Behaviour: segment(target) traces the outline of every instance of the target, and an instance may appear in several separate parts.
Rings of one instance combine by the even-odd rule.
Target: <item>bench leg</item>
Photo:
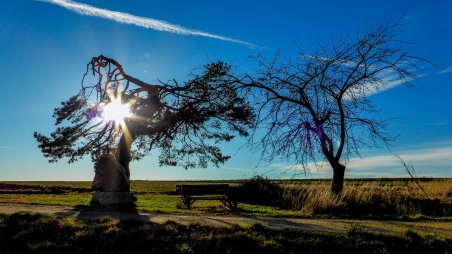
[[[221,198],[222,203],[229,209],[233,211],[235,211],[237,208],[237,203],[236,199],[233,198],[227,195],[226,194],[222,200]]]
[[[231,201],[231,210],[235,210],[233,211],[237,210],[237,202],[238,201],[235,200]]]
[[[189,196],[182,196],[182,207],[185,209],[191,209],[191,203],[192,205],[191,198],[190,196]]]

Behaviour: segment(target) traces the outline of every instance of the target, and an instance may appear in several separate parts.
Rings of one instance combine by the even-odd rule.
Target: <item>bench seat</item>
[[[226,184],[210,184],[206,185],[176,185],[176,193],[181,195],[182,208],[187,209],[191,209],[192,204],[197,200],[219,200],[228,208],[232,210],[237,209],[237,202],[235,196],[235,191]]]

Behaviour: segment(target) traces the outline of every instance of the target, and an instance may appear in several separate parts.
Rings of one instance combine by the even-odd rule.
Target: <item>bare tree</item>
[[[400,155],[395,155],[395,156],[399,161],[402,166],[408,174],[409,175],[411,179],[423,193],[426,196],[428,196],[427,192],[425,190],[420,183],[418,176],[417,176],[415,168],[412,162],[408,162],[403,159],[402,158]]]
[[[230,78],[231,67],[221,62],[212,63],[202,67],[198,74],[192,74],[190,80],[181,85],[175,80],[154,84],[150,84],[128,75],[120,64],[113,59],[101,55],[93,58],[87,66],[87,71],[84,76],[80,92],[55,109],[54,114],[58,128],[48,136],[35,132],[34,134],[44,155],[53,162],[67,156],[70,163],[90,154],[93,161],[99,163],[107,156],[112,156],[124,169],[127,182],[120,191],[129,191],[129,162],[133,159],[139,159],[156,149],[160,150],[159,165],[181,166],[185,168],[206,167],[209,162],[218,165],[225,162],[229,157],[223,154],[217,146],[218,142],[231,140],[236,135],[246,136],[253,121],[253,115],[249,105],[234,89],[236,81]],[[127,105],[131,115],[120,119],[105,119],[104,113],[110,103],[119,103],[119,105]],[[88,85],[87,76],[91,72],[94,82]]]
[[[361,147],[378,145],[381,140],[386,143],[393,139],[385,131],[385,122],[380,119],[378,109],[372,103],[369,96],[383,89],[402,83],[410,87],[412,81],[418,79],[415,73],[420,62],[427,62],[424,59],[405,53],[403,48],[404,42],[397,40],[401,26],[397,23],[384,25],[375,29],[361,31],[354,42],[343,39],[331,41],[328,45],[320,46],[316,52],[309,54],[300,52],[295,61],[281,61],[278,55],[270,61],[261,56],[256,58],[260,66],[258,73],[241,78],[241,87],[254,95],[254,100],[257,110],[257,128],[265,128],[265,135],[252,143],[263,151],[263,158],[270,161],[278,157],[287,158],[308,169],[308,164],[325,160],[330,164],[333,170],[332,192],[336,195],[340,194],[343,188],[344,174],[348,159],[353,155],[358,155]]]

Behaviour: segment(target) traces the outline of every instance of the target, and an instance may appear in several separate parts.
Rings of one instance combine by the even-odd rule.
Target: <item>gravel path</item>
[[[81,219],[94,220],[105,217],[110,217],[121,220],[131,219],[159,223],[163,223],[169,220],[185,225],[196,223],[217,227],[229,227],[237,224],[244,227],[248,227],[254,224],[259,223],[270,228],[280,230],[293,230],[307,232],[321,232],[346,233],[353,225],[368,231],[393,234],[402,234],[409,229],[424,233],[431,233],[448,237],[452,237],[452,221],[417,221],[413,222],[403,221],[391,221],[339,219],[312,219],[269,217],[249,217],[222,215],[203,215],[181,214],[147,213],[135,213],[104,211],[82,210],[64,206],[36,205],[20,204],[0,203],[0,213],[9,214],[20,212],[27,212],[42,213],[62,217],[76,217]]]

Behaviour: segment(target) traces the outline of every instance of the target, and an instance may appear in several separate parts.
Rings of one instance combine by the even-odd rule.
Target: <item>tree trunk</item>
[[[333,169],[333,180],[331,190],[334,198],[335,198],[339,197],[342,192],[343,188],[344,178],[345,166],[339,163],[335,163],[332,165]]]
[[[93,180],[92,186],[95,191],[112,192],[130,192],[130,175],[129,164],[131,160],[131,155],[130,151],[131,145],[131,140],[130,136],[123,134],[119,142],[118,146],[113,153],[106,155],[98,160],[95,164],[95,176]]]
[[[92,204],[123,206],[128,206],[126,207],[134,206],[136,199],[130,192],[130,177],[129,164],[131,160],[131,152],[130,152],[132,141],[132,137],[127,134],[123,134],[119,142],[118,146],[114,152],[105,156],[95,163],[95,175],[92,186],[95,191],[92,198],[91,203]]]
[[[130,171],[129,166],[131,159],[131,144],[132,144],[130,135],[123,134],[119,142],[118,147],[116,151],[115,157],[118,163],[125,169],[125,172],[124,179],[125,177],[128,183],[130,182]],[[130,183],[127,188],[126,191],[130,191]]]

